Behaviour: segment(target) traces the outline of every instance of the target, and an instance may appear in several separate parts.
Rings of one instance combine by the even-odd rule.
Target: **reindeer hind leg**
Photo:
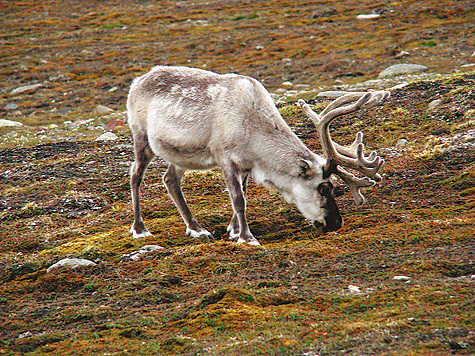
[[[151,234],[145,225],[141,214],[140,203],[140,194],[139,190],[143,177],[145,171],[154,155],[148,143],[148,137],[145,135],[140,137],[134,137],[134,144],[135,160],[131,167],[130,175],[130,179],[132,202],[134,214],[134,222],[130,230],[130,231],[135,239],[150,236]]]

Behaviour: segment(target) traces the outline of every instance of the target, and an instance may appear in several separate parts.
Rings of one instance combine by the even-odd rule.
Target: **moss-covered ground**
[[[25,128],[0,128],[0,355],[165,355],[169,354],[252,355],[462,355],[475,354],[475,74],[465,65],[474,62],[473,11],[471,1],[401,1],[388,4],[350,0],[335,2],[246,1],[160,2],[1,1],[1,20],[0,118],[21,121]],[[250,183],[248,198],[248,221],[262,248],[229,243],[225,230],[232,213],[220,170],[186,173],[183,189],[192,210],[217,240],[198,240],[186,236],[183,222],[160,181],[166,165],[158,159],[150,165],[142,186],[143,216],[153,236],[133,241],[128,231],[132,222],[128,171],[133,158],[131,134],[127,127],[118,128],[119,141],[95,142],[102,126],[125,110],[125,98],[130,81],[156,64],[188,65],[223,72],[233,71],[259,78],[273,92],[285,80],[331,90],[371,80],[386,66],[400,62],[399,52],[408,51],[405,61],[428,65],[431,76],[407,79],[408,85],[391,90],[391,97],[385,104],[341,118],[332,127],[333,138],[348,145],[358,130],[364,131],[367,147],[378,150],[385,159],[383,184],[365,190],[366,206],[356,208],[348,192],[337,199],[346,224],[337,232],[321,234],[308,224],[295,207],[284,202],[279,194]],[[293,102],[278,105],[283,117],[310,148],[320,150],[313,126]],[[45,272],[50,265],[64,257],[88,258],[97,266]],[[150,243],[165,247],[132,262],[122,256]],[[14,88],[37,83],[44,85],[36,91],[9,95]],[[98,103],[115,109],[114,115],[100,116],[92,111]],[[379,12],[380,18],[366,23],[356,19],[357,14]],[[319,109],[329,102],[320,98],[312,102]],[[368,87],[392,86],[386,83],[365,82]],[[428,105],[436,99],[441,101],[433,110]],[[10,102],[19,106],[15,109],[4,109]]]

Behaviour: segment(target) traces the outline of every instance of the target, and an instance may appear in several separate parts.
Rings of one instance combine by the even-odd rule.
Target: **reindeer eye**
[[[333,187],[330,182],[324,182],[319,185],[318,184],[317,190],[320,195],[325,196],[325,197],[330,195],[332,193]]]

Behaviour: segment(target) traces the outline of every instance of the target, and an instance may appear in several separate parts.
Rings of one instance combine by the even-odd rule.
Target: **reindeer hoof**
[[[133,229],[130,230],[130,231],[132,234],[133,239],[140,239],[144,238],[148,236],[152,236],[152,235],[148,230],[140,231],[142,232],[137,232]]]
[[[228,225],[227,231],[229,234],[229,240],[236,242],[238,241],[240,236],[239,232],[235,232],[234,228],[230,225],[229,227]]]
[[[240,243],[244,243],[253,246],[261,246],[261,245],[258,241],[258,240],[253,237],[252,238],[248,238],[247,240],[243,238],[239,237],[239,239],[235,242]]]
[[[201,238],[203,237],[207,239],[212,239],[214,238],[212,234],[208,231],[204,229],[202,229],[199,231],[193,230],[189,228],[187,228],[186,231],[186,235],[187,235],[193,238]]]

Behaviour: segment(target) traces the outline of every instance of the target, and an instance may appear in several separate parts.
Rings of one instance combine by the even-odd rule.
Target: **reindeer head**
[[[343,223],[333,196],[333,186],[330,180],[332,173],[338,176],[349,186],[352,196],[358,206],[364,204],[365,200],[359,188],[372,186],[382,180],[378,172],[384,162],[375,152],[371,152],[367,157],[364,152],[363,134],[358,131],[355,141],[348,147],[342,146],[334,142],[330,137],[329,126],[336,117],[350,113],[365,107],[370,107],[389,97],[389,91],[377,91],[365,93],[353,93],[345,95],[333,101],[319,114],[315,113],[303,100],[299,100],[299,104],[304,112],[312,121],[316,127],[323,149],[323,161],[319,155],[315,162],[301,164],[301,179],[295,184],[293,197],[300,197],[296,199],[292,199],[304,216],[313,222],[316,227],[320,227],[327,231],[334,231],[339,229]],[[361,178],[349,172],[345,168],[359,172],[365,176]]]

